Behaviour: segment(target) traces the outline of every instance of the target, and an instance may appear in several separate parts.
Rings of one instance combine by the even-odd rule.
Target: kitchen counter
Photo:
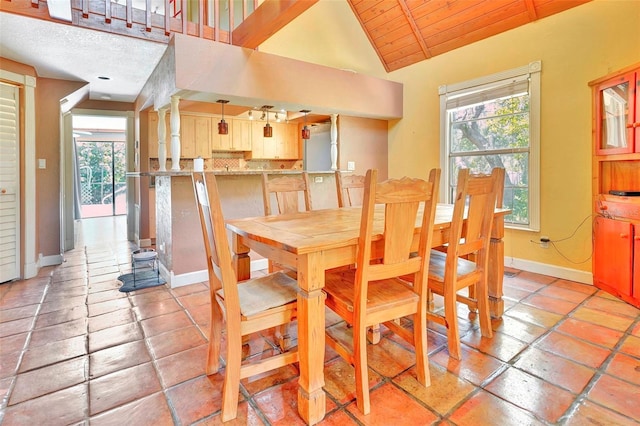
[[[216,169],[212,170],[205,170],[205,172],[212,172],[216,175],[224,175],[228,176],[239,175],[260,175],[265,172],[269,174],[299,174],[303,172],[303,170],[286,169],[236,169],[238,170],[231,169],[227,170],[223,169]],[[127,172],[126,177],[151,176],[157,177],[164,176],[191,176],[192,170],[181,170],[179,171],[168,171],[160,172],[162,171],[140,172]],[[334,174],[334,171],[328,170],[330,171],[307,171],[307,173],[311,175],[316,174]]]
[[[194,197],[190,170],[175,171],[128,173],[127,176],[133,178],[147,176],[153,178],[154,184],[149,188],[149,200],[153,203],[149,213],[149,223],[153,228],[161,275],[173,287],[205,281],[208,279],[206,261],[199,220]],[[248,170],[213,170],[216,176],[223,212],[225,219],[234,219],[264,215],[261,174],[265,172],[269,174],[300,174],[302,170]],[[337,197],[334,171],[310,171],[310,190],[313,210],[337,207]],[[266,261],[252,252],[252,269],[265,269]]]

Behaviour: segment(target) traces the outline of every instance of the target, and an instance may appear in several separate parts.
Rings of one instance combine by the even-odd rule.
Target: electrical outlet
[[[540,239],[540,247],[545,249],[549,248],[549,246],[550,238],[546,236],[541,236]]]
[[[323,177],[321,176],[318,176],[314,177],[314,182],[317,183],[322,183],[323,181]]]
[[[347,164],[347,170],[350,171],[355,171],[355,161],[348,161]]]

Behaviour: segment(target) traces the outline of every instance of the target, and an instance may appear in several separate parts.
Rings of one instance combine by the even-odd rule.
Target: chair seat
[[[298,288],[297,281],[293,279],[283,272],[279,271],[271,274],[246,281],[238,284],[238,290],[241,314],[245,317],[249,317],[267,310],[288,304],[297,300],[297,294]],[[224,300],[224,291],[221,289],[216,292],[219,297]]]
[[[435,250],[431,250],[429,268],[429,279],[439,281],[444,281],[445,268],[447,255],[446,252]],[[477,267],[475,263],[462,258],[457,258],[457,273],[459,277],[463,277],[477,271]]]
[[[369,282],[367,306],[367,312],[372,314],[379,310],[385,310],[395,305],[416,304],[419,297],[413,290],[411,284],[396,278]],[[336,303],[343,305],[349,313],[354,311],[354,295],[353,284],[355,280],[356,269],[339,270],[325,274],[325,285],[324,290],[327,295],[326,303],[329,305]]]

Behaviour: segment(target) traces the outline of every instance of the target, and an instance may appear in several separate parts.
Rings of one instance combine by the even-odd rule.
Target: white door
[[[20,192],[19,169],[19,161],[18,106],[19,92],[17,87],[0,83],[0,283],[12,280],[20,277],[20,242],[19,231],[20,227],[19,196]]]

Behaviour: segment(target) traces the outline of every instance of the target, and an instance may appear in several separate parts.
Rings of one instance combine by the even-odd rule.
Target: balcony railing
[[[180,33],[231,44],[233,31],[258,7],[258,0],[208,0],[204,1],[188,0],[70,0],[50,5],[46,1],[32,0],[0,0],[0,10],[32,17],[64,23],[86,28],[166,43],[171,33]],[[58,9],[62,8],[62,14],[58,15]]]

